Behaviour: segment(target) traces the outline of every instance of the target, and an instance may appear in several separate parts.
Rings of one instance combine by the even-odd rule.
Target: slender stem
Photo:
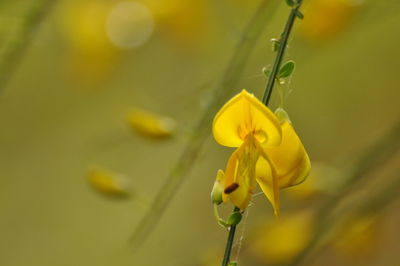
[[[272,70],[268,80],[262,101],[266,105],[268,105],[272,92],[276,79],[278,73],[284,56],[285,51],[287,47],[288,40],[296,18],[299,9],[302,3],[302,0],[299,0],[297,5],[292,8],[285,26],[284,30],[281,35],[279,46]]]
[[[49,13],[49,12],[57,1],[55,0],[37,0],[28,10],[23,16],[21,25],[19,29],[9,41],[5,45],[5,49],[0,55],[0,91],[1,93],[8,83],[19,64],[33,38],[32,39],[32,35]]]
[[[227,266],[230,260],[230,256],[234,239],[235,234],[236,230],[236,225],[232,225],[231,227],[230,225],[229,232],[227,242],[225,250],[224,257],[222,262],[222,266]],[[241,210],[237,207],[236,206],[233,210],[233,214],[235,212],[237,212]]]

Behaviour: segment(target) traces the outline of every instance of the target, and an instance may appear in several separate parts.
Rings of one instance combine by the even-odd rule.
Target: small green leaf
[[[288,4],[291,8],[292,7],[296,5],[295,1],[291,0],[286,0],[287,6]]]
[[[291,60],[289,61],[287,61],[281,68],[277,76],[278,80],[280,78],[286,78],[290,76],[291,76],[294,71],[295,67],[295,62]]]
[[[268,78],[271,73],[271,71],[269,67],[263,67],[262,71],[264,75]]]
[[[295,12],[296,16],[300,19],[303,19],[304,18],[304,14],[300,11],[296,9]]]
[[[229,217],[227,221],[227,225],[228,224],[231,226],[239,224],[242,218],[242,214],[239,212],[235,212],[233,213],[229,216]]]
[[[275,38],[273,38],[272,40],[271,38],[272,46],[272,51],[276,52],[279,48],[280,44],[280,40]]]
[[[280,107],[275,110],[275,115],[276,115],[278,119],[281,123],[288,122],[291,124],[291,121],[288,114],[287,113],[283,108]]]
[[[228,266],[237,266],[238,264],[238,262],[236,261],[232,261],[228,263]]]

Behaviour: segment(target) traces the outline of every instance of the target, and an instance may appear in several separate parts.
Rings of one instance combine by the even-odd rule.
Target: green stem
[[[287,47],[288,40],[300,7],[302,3],[302,0],[299,0],[297,5],[292,8],[285,26],[284,30],[281,35],[279,46],[272,70],[269,77],[264,94],[262,101],[266,105],[268,105],[273,89],[276,79],[278,73],[284,56],[285,51]]]
[[[12,76],[30,44],[32,40],[32,35],[49,13],[51,9],[57,1],[55,0],[39,0],[34,3],[24,15],[20,29],[16,32],[12,38],[6,43],[4,51],[0,56],[0,93],[7,86],[8,82],[12,77]]]
[[[281,35],[280,45],[274,62],[273,68],[269,77],[265,92],[263,98],[264,105],[268,105],[275,81],[282,62],[287,45],[288,40],[298,12],[298,10],[301,6],[302,0],[299,0],[298,4],[294,7],[293,7],[291,11],[283,32]],[[236,230],[236,225],[232,225],[230,228],[223,260],[222,262],[222,266],[227,266],[230,261],[230,256]],[[235,207],[233,211],[234,213],[240,210],[239,208]]]
[[[229,232],[227,242],[225,250],[224,257],[222,262],[222,266],[227,266],[230,261],[230,256],[234,239],[235,234],[236,230],[236,225],[232,225],[231,227],[230,225]],[[237,207],[236,206],[233,210],[233,214],[235,212],[237,212],[241,210]]]

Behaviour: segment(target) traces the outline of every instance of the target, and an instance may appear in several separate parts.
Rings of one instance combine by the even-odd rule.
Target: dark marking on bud
[[[233,192],[238,188],[239,188],[239,184],[237,183],[232,183],[232,184],[225,188],[224,192],[225,194],[229,194]]]

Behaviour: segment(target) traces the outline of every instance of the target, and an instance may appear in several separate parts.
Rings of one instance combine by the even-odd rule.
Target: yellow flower
[[[172,118],[160,116],[149,112],[144,110],[136,109],[129,113],[128,117],[128,121],[132,128],[141,134],[147,137],[159,138],[163,137],[167,137],[172,135],[175,129],[175,122]]]
[[[87,176],[88,181],[92,188],[106,196],[114,197],[126,197],[130,195],[131,191],[129,181],[126,177],[106,170],[97,168],[93,168],[88,171]]]
[[[254,231],[253,234],[252,244],[250,250],[256,257],[262,261],[274,264],[281,264],[289,262],[292,258],[302,252],[308,244],[312,236],[314,223],[314,218],[313,213],[306,211],[299,211],[301,212],[283,214],[279,219],[271,219]]]
[[[78,82],[86,81],[100,81],[109,76],[113,73],[115,66],[121,58],[121,53],[126,49],[133,49],[145,44],[149,39],[153,32],[155,22],[150,10],[144,5],[135,1],[114,0],[116,1],[102,0],[95,1],[91,0],[69,0],[61,2],[56,18],[65,40],[70,48],[67,57],[68,63],[74,76]]]
[[[170,37],[179,44],[183,44],[184,47],[189,46],[189,47],[204,41],[206,34],[210,32],[211,27],[206,27],[210,20],[210,16],[207,16],[207,4],[202,0],[194,0],[190,1],[184,0],[144,0],[144,2],[153,12],[161,31],[164,31]]]
[[[244,90],[224,105],[214,118],[213,125],[213,133],[216,140],[220,145],[231,147],[238,147],[228,160],[224,178],[225,189],[223,195],[224,202],[230,201],[242,210],[246,208],[253,192],[257,181],[263,191],[273,206],[275,214],[279,215],[279,189],[298,184],[305,179],[310,169],[310,162],[307,154],[300,140],[296,134],[286,113],[281,109],[276,110],[279,118],[267,107],[251,94]]]
[[[301,32],[304,36],[312,40],[319,41],[327,39],[335,36],[349,26],[351,21],[364,1],[362,0],[314,0],[309,2],[309,5],[305,7],[305,18],[303,22],[300,26]]]

